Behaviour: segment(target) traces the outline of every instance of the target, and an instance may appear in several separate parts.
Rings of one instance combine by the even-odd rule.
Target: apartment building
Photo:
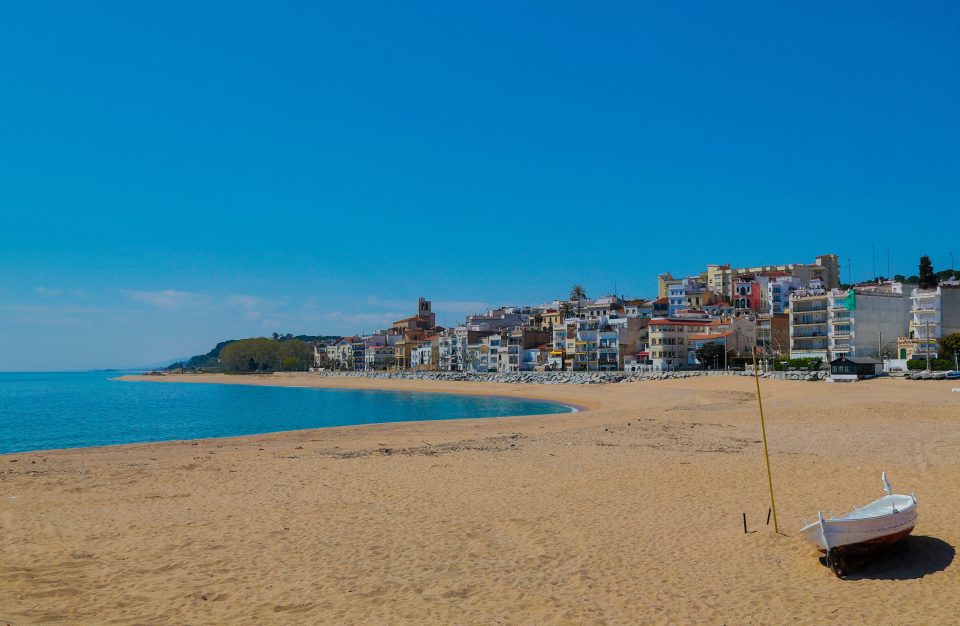
[[[879,285],[867,285],[854,287],[848,290],[831,290],[828,294],[828,347],[830,360],[845,356],[881,359],[885,356],[893,355],[898,344],[898,338],[907,335],[910,315],[912,286],[905,286],[898,283],[886,283]]]
[[[790,294],[804,287],[805,286],[801,279],[792,275],[782,275],[775,278],[771,281],[768,287],[768,301],[765,313],[780,314],[785,314],[790,305]]]
[[[493,372],[497,371],[497,365],[499,360],[500,348],[503,338],[501,332],[496,332],[480,338],[478,342],[473,347],[473,351],[478,355],[472,371],[487,372]]]
[[[794,291],[790,296],[789,329],[790,345],[789,358],[819,358],[829,361],[829,331],[828,308],[829,302],[828,293],[821,281],[815,279],[809,287]]]
[[[352,346],[352,368],[356,370],[361,370],[367,367],[366,351],[373,346],[394,346],[402,337],[396,334],[381,331],[370,335],[358,336],[350,338]]]
[[[394,350],[394,345],[373,345],[367,347],[364,352],[365,368],[367,371],[392,369],[395,365]]]
[[[690,348],[690,336],[708,334],[720,321],[711,319],[706,313],[689,312],[673,317],[652,319],[649,323],[649,360],[653,370],[670,370],[698,365],[695,356]]]
[[[357,337],[344,337],[329,345],[325,349],[324,367],[341,370],[349,370],[354,369],[354,364],[353,359],[354,351],[353,344]]]
[[[789,355],[790,348],[789,315],[785,313],[758,314],[755,319],[757,327],[757,352],[767,358],[783,358]]]
[[[547,362],[556,370],[561,358],[564,369],[575,371],[622,371],[625,355],[635,354],[642,342],[645,329],[649,321],[645,319],[610,316],[605,315],[588,318],[573,318],[566,320],[563,325],[554,328],[552,336],[553,350]]]
[[[753,313],[768,312],[768,290],[769,280],[766,275],[745,274],[734,279],[734,287],[733,304],[736,313]]]
[[[952,281],[938,285],[936,289],[915,289],[910,296],[910,306],[907,332],[898,339],[898,355],[900,359],[922,359],[939,357],[939,339],[945,335],[960,332],[960,282]]]
[[[699,277],[689,277],[677,284],[670,285],[668,289],[668,316],[672,317],[678,315],[681,311],[689,309],[700,309],[704,306],[719,302],[719,295],[707,288],[706,283]]]
[[[669,297],[669,291],[670,287],[681,284],[684,280],[680,279],[676,279],[669,273],[658,275],[658,283],[657,298],[665,298]]]
[[[907,331],[912,287],[891,282],[878,285],[860,285],[847,290],[827,290],[817,287],[796,290],[790,297],[790,358],[817,357],[827,361],[843,356],[880,359],[886,354],[892,354],[899,340]]]
[[[715,367],[727,365],[726,359],[717,363],[700,363],[696,358],[696,351],[709,343],[723,344],[726,357],[736,356],[741,357],[750,356],[757,343],[757,325],[755,321],[745,316],[719,320],[705,333],[688,334],[687,338],[689,353],[693,355],[695,364]]]
[[[650,318],[654,317],[654,302],[650,300],[636,299],[627,301],[624,304],[624,309],[623,314],[627,317]]]
[[[411,349],[410,358],[410,368],[416,370],[433,370],[438,369],[439,363],[439,335],[428,335],[418,342],[416,346]]]
[[[810,281],[819,278],[826,289],[836,288],[840,285],[839,260],[837,255],[828,254],[817,256],[812,264],[794,264],[768,265],[752,267],[732,268],[729,264],[723,265],[708,265],[703,275],[708,288],[731,300],[734,296],[733,291],[736,277],[751,274],[756,275],[777,272],[788,274],[797,277],[804,286],[809,285]],[[658,289],[663,282],[658,280]]]
[[[501,332],[495,371],[504,372],[528,371],[534,369],[540,355],[532,355],[527,352],[540,347],[550,342],[551,335],[550,331],[544,331],[527,328],[516,328]],[[531,358],[535,359],[532,363]]]
[[[476,331],[491,331],[498,332],[505,329],[527,324],[531,317],[528,306],[526,313],[507,309],[495,309],[479,315],[472,315],[467,317],[466,324],[468,329]]]
[[[462,325],[442,331],[438,339],[438,360],[440,369],[447,371],[476,371],[480,356],[481,342],[483,338],[494,334],[495,331],[487,330],[471,330],[465,325]]]

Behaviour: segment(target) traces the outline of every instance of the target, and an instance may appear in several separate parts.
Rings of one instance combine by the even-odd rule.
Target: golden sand
[[[0,455],[0,623],[529,623],[926,624],[960,622],[960,574],[953,547],[960,544],[960,395],[949,392],[954,383],[878,380],[849,384],[761,381],[782,536],[765,525],[768,497],[752,378],[730,377],[588,386],[424,382],[280,375],[254,378],[195,376],[162,379],[256,384],[377,388],[540,397],[581,405],[589,411],[557,415],[358,426],[235,438]],[[881,495],[880,471],[886,470],[898,492],[917,491],[920,518],[913,538],[840,581],[819,562],[816,551],[796,534],[803,517],[814,518],[818,507],[840,513]],[[743,534],[741,513],[747,512],[751,533]]]

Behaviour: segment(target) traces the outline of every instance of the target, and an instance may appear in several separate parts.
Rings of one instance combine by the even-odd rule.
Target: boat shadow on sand
[[[917,579],[946,569],[952,562],[956,552],[953,546],[942,540],[934,537],[921,535],[912,535],[883,550],[872,555],[856,558],[848,557],[849,570],[844,578],[848,580],[902,580]],[[820,562],[827,567],[826,557],[821,557]]]

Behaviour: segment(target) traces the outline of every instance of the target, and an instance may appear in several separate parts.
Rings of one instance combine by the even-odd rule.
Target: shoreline
[[[836,623],[897,623],[905,610],[930,622],[950,620],[959,610],[960,564],[953,562],[960,538],[955,478],[960,469],[960,406],[949,382],[868,381],[847,385],[799,385],[783,381],[761,381],[781,536],[763,524],[769,504],[752,378],[705,377],[641,384],[547,386],[393,381],[389,389],[529,397],[542,394],[590,407],[588,412],[336,427],[227,438],[18,453],[18,463],[0,462],[0,619],[13,623],[79,622],[438,623],[543,622]],[[921,509],[915,534],[904,546],[840,582],[796,531],[818,509],[839,511],[881,495],[880,470],[886,470],[896,491],[917,493]],[[357,381],[341,380],[343,388],[361,388]],[[743,534],[742,513],[747,515],[750,534]],[[295,375],[283,384],[304,386]]]
[[[404,393],[429,393],[473,397],[486,397],[513,400],[519,399],[503,393],[487,393],[479,391],[466,392],[446,389],[425,389],[411,390],[378,385],[355,387],[348,387],[336,383],[357,377],[317,376],[309,373],[273,373],[264,374],[227,375],[223,374],[167,374],[162,376],[148,375],[126,375],[109,379],[120,382],[152,382],[237,385],[321,389],[334,390],[362,390]],[[537,394],[526,396],[519,400],[526,401],[536,401],[559,405],[572,410],[569,412],[584,412],[590,408]],[[286,384],[282,382],[288,377],[303,381],[307,384]],[[361,380],[379,381],[390,380],[409,382],[409,379],[393,379],[359,378]],[[314,384],[313,381],[333,379],[334,384]],[[500,383],[476,382],[485,385],[508,385],[517,383]],[[459,381],[431,381],[447,385],[459,383]],[[497,419],[501,417],[520,417],[524,415],[509,415],[481,419]],[[214,378],[200,380],[192,378],[199,376]],[[242,380],[252,376],[255,382]]]
[[[125,375],[109,379],[118,382],[163,382],[168,383],[264,386],[280,388],[319,389],[334,391],[368,391],[405,394],[429,393],[468,397],[499,399],[517,402],[534,402],[550,404],[570,410],[563,412],[525,414],[521,413],[497,416],[442,418],[431,420],[386,421],[344,425],[265,431],[260,433],[192,438],[183,438],[110,444],[100,444],[59,448],[44,448],[7,452],[0,452],[0,462],[6,457],[47,453],[54,453],[166,444],[189,444],[193,442],[212,443],[275,435],[281,436],[333,429],[345,429],[382,426],[392,424],[426,424],[437,421],[492,420],[507,418],[533,418],[546,415],[561,415],[579,413],[589,410],[585,407],[548,398],[531,396],[521,398],[501,393],[465,393],[448,390],[415,390],[380,388],[346,388],[335,385],[323,385],[309,384],[310,380],[306,380],[304,384],[292,384],[293,376],[299,383],[301,376],[297,374],[288,375],[280,374],[273,378],[274,374],[257,375],[256,382],[242,380],[247,377],[236,377],[219,374],[201,375],[188,374],[184,375],[168,375],[169,378],[149,375]],[[216,377],[215,380],[190,380],[194,376]]]

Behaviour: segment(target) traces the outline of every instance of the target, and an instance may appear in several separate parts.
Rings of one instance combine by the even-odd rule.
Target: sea
[[[560,404],[524,399],[387,391],[301,388],[224,384],[130,382],[114,380],[118,376],[140,372],[75,372],[67,373],[0,373],[0,454],[38,450],[248,435],[282,431],[377,423],[560,413],[576,410]]]

